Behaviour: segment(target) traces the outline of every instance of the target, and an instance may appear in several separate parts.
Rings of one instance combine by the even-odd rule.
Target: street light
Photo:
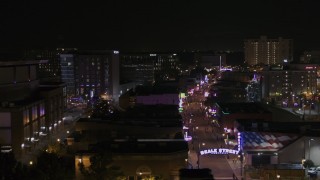
[[[241,178],[243,174],[243,154],[241,151],[240,154],[239,153],[238,157],[241,163],[240,174],[241,172]]]
[[[200,147],[201,143],[199,141],[198,146],[198,151],[197,155],[198,163],[197,161],[198,166],[198,169],[200,169]],[[205,146],[205,143],[202,143],[202,146]]]
[[[186,167],[188,170],[188,159],[185,159]]]
[[[226,133],[223,133],[223,138],[226,134],[226,143],[228,147],[229,145],[229,138],[228,133],[224,134]]]

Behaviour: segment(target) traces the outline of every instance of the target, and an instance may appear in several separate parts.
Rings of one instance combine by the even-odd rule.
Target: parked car
[[[316,177],[318,173],[319,170],[320,172],[320,167],[312,167],[308,169],[308,175],[310,175],[312,177]]]

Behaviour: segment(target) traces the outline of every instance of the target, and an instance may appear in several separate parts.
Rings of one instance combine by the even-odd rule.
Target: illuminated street
[[[208,154],[200,155],[198,160],[199,148],[202,150],[210,149],[227,148],[224,142],[222,134],[222,129],[211,123],[210,124],[210,119],[206,117],[206,113],[205,108],[202,104],[202,102],[196,102],[196,100],[204,100],[204,91],[195,92],[191,97],[189,103],[185,105],[183,116],[185,123],[189,128],[188,132],[192,139],[189,143],[190,154],[189,155],[189,161],[192,165],[193,168],[198,168],[197,161],[199,162],[199,168],[207,168],[211,169],[215,179],[233,179],[233,175],[234,171],[229,164],[230,160],[233,164],[232,158],[237,157],[237,155],[229,155],[229,161],[229,163],[227,159],[228,155],[218,154]],[[236,168],[240,169],[240,165]]]

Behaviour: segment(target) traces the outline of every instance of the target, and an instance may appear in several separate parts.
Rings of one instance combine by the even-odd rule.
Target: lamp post
[[[223,133],[223,137],[226,136],[226,143],[228,147],[229,145],[229,140],[228,133]]]
[[[240,167],[241,165],[240,170],[240,174],[242,178],[243,174],[243,154],[241,151],[240,154],[238,156],[239,159],[241,164]]]
[[[197,156],[198,162],[197,160],[198,169],[200,169],[200,150],[201,144],[199,141],[198,146],[198,151]],[[202,146],[205,146],[205,143],[202,143]]]

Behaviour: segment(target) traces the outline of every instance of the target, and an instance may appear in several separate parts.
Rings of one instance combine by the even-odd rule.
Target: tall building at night
[[[166,53],[162,53],[160,54],[150,54],[150,56],[156,56],[156,59],[154,63],[154,72],[155,80],[158,81],[168,80],[172,80],[176,79],[179,73],[179,69],[178,65],[179,59],[177,55],[177,54]]]
[[[154,62],[156,61],[156,57],[151,54],[147,53],[126,53],[120,55],[120,81],[127,82],[127,81],[132,82],[134,82],[139,85],[150,85],[154,83]]]
[[[269,39],[265,36],[261,36],[260,39],[246,39],[244,43],[245,53],[245,62],[249,65],[265,64],[268,65],[276,64],[280,64],[293,61],[293,40],[291,39],[282,39],[284,38],[280,37],[277,39]]]
[[[279,100],[286,99],[291,102],[295,100],[299,95],[305,95],[307,98],[311,98],[317,91],[317,65],[313,64],[291,64],[286,68],[281,67],[271,68],[266,70],[262,72],[262,97],[266,99],[270,99]]]
[[[38,60],[45,59],[49,61],[45,63],[40,63],[38,66],[38,72],[40,81],[56,81],[56,82],[60,81],[61,67],[60,68],[59,53],[63,50],[61,49],[30,49],[24,51],[23,55],[25,59],[34,59]]]
[[[180,70],[179,63],[179,58],[177,54],[171,53],[126,53],[119,55],[121,56],[120,71],[121,81],[133,81],[140,85],[150,85],[157,81],[171,80],[175,79],[178,75]]]
[[[99,50],[89,50],[87,51],[72,51],[61,53],[60,55],[61,73],[62,81],[67,83],[67,91],[69,97],[76,96],[80,96],[86,98],[90,98],[101,95],[106,93],[112,96],[112,98],[117,102],[119,95],[119,51]]]

